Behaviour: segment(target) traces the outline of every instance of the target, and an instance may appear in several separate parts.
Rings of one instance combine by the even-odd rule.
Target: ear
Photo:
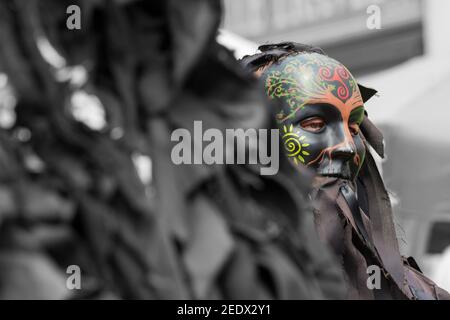
[[[358,83],[358,86],[361,93],[364,104],[366,102],[377,93],[377,90],[370,88],[364,86]]]

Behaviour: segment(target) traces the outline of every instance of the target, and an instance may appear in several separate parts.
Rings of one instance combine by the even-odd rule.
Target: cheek
[[[296,164],[300,164],[307,165],[311,160],[316,158],[320,153],[320,151],[324,148],[321,144],[317,134],[313,134],[304,130],[299,127],[289,125],[281,126],[281,139],[283,144],[283,148],[287,156],[291,160]]]
[[[304,130],[300,127],[295,127],[294,130],[301,140],[302,144],[302,149],[304,153],[305,164],[306,164],[317,158],[321,153],[322,150],[327,148],[327,143],[325,138],[326,134],[322,133],[312,133],[308,131]]]

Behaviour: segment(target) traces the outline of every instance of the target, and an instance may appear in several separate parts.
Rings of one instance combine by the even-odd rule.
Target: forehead
[[[315,53],[305,53],[286,57],[281,61],[272,65],[265,70],[261,78],[264,84],[266,93],[270,98],[283,100],[286,104],[283,116],[288,117],[292,116],[303,107],[307,104],[316,104],[325,103],[333,105],[343,113],[348,113],[355,108],[363,106],[363,101],[356,81],[346,67],[339,62],[329,57]]]

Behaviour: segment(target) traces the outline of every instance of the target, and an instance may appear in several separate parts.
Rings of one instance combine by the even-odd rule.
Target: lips
[[[353,180],[354,176],[352,175],[352,171],[350,161],[345,161],[338,159],[334,159],[332,162],[328,159],[317,168],[317,174],[322,176],[339,178],[346,180]]]

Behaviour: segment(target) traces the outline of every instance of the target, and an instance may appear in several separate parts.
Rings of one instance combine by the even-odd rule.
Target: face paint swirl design
[[[339,82],[336,92],[338,98],[345,102],[350,96],[350,87],[354,92],[355,85],[354,80],[350,79],[350,75],[344,67],[337,65],[334,70],[328,67],[320,67],[319,72],[320,77],[325,81],[330,82],[334,81]],[[348,82],[343,82],[346,81]]]
[[[355,80],[344,66],[335,60],[319,54],[303,54],[301,55],[288,57],[280,64],[284,67],[273,70],[270,66],[266,72],[265,81],[266,94],[271,98],[280,98],[285,99],[290,108],[289,112],[286,116],[284,112],[277,114],[277,120],[282,122],[291,117],[294,117],[296,112],[303,107],[306,103],[310,104],[328,100],[333,101],[337,99],[342,103],[346,103],[350,99],[354,101],[356,105],[362,105],[362,98]],[[303,56],[308,56],[308,59],[303,59]]]
[[[270,66],[263,72],[262,77],[266,93],[270,98],[280,102],[276,115],[282,134],[283,143],[288,156],[296,164],[302,164],[312,167],[321,175],[336,176],[347,179],[353,179],[357,174],[363,162],[365,151],[365,146],[359,131],[359,125],[362,121],[364,116],[363,101],[356,81],[344,65],[333,59],[317,53],[302,53],[289,56]]]
[[[295,164],[298,164],[298,162],[305,164],[305,156],[309,156],[310,154],[306,149],[310,144],[305,142],[306,138],[304,135],[300,136],[293,131],[293,125],[288,126],[284,126],[283,131],[282,140],[286,151],[289,158],[292,158]]]

